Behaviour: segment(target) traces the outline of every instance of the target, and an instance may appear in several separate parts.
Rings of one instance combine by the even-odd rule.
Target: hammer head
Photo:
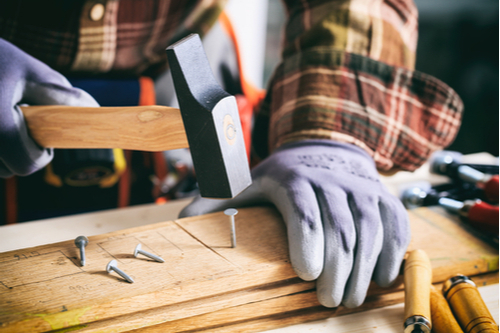
[[[211,198],[233,198],[251,184],[251,178],[238,110],[235,98],[222,89],[214,77],[200,39],[198,35],[192,34],[167,48],[167,55],[191,153],[201,196]]]

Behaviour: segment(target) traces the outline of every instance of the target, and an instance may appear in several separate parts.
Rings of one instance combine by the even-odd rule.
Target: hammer
[[[182,148],[190,148],[201,196],[211,198],[233,198],[251,184],[251,179],[249,167],[236,100],[221,88],[214,77],[198,35],[192,34],[167,48],[167,55],[179,103],[180,109],[162,106],[110,107],[31,106],[21,107],[31,135],[40,146],[54,148],[116,148],[146,151],[161,151]]]

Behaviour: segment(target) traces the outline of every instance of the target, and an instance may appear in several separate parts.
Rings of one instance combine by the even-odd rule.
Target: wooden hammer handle
[[[76,107],[53,105],[49,106],[37,106],[21,107],[31,135],[37,143],[44,147],[53,148],[117,148],[147,151],[161,151],[189,147],[180,111],[179,109],[162,106],[112,107]]]

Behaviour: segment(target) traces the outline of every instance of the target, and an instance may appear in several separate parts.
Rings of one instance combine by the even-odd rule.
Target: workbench
[[[4,252],[42,245],[72,240],[81,235],[90,236],[103,234],[125,229],[146,226],[155,223],[176,220],[179,211],[192,199],[184,199],[160,205],[149,204],[121,209],[90,213],[44,220],[35,221],[0,227],[0,252]],[[395,304],[351,314],[297,324],[292,319],[289,326],[267,331],[269,332],[373,332],[402,332],[402,322],[404,307],[402,302]],[[395,195],[400,187],[405,182],[424,180],[430,180],[435,183],[445,180],[428,174],[426,166],[414,173],[400,173],[392,177],[384,177],[383,181]],[[498,276],[496,283],[491,284],[491,279],[487,286],[478,287],[497,324],[500,317],[498,303],[499,299]],[[472,156],[473,161],[477,161],[477,156]]]

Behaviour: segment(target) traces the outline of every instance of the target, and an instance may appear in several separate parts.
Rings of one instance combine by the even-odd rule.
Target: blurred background
[[[455,90],[461,97],[464,103],[464,116],[461,128],[455,141],[448,149],[458,151],[464,154],[479,152],[489,152],[495,156],[499,155],[499,2],[494,0],[415,0],[419,13],[419,35],[416,66],[417,70],[431,75],[443,81]],[[268,5],[267,30],[263,81],[265,85],[280,57],[281,37],[285,16],[281,0],[269,0]]]

